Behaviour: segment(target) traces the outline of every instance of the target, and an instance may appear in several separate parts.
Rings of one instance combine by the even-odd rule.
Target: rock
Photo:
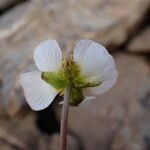
[[[146,0],[147,1],[136,0],[138,1],[123,1],[125,2],[115,0],[110,2],[111,1],[96,0],[88,2],[88,3],[84,0],[83,0],[78,3],[77,4],[74,0],[73,3],[71,0],[70,5],[71,7],[68,14],[70,14],[70,18],[75,26],[76,28],[77,26],[76,32],[79,33],[79,36],[77,36],[77,39],[81,38],[81,37],[95,39],[105,45],[107,45],[112,49],[123,43],[123,42],[130,37],[131,33],[134,33],[137,29],[138,26],[143,18],[145,11],[149,6],[150,3]],[[82,35],[80,38],[80,33]],[[140,8],[140,13],[139,11]]]
[[[25,150],[31,150],[35,149],[40,150],[44,149],[45,150],[59,150],[59,134],[54,134],[50,135],[40,132],[36,125],[36,117],[35,113],[29,113],[25,116],[21,116],[21,118],[13,119],[13,120],[8,116],[4,118],[1,118],[0,123],[0,149],[5,150],[14,150],[18,149]],[[78,141],[75,137],[70,134],[69,133],[68,140],[68,150],[75,150],[79,149],[79,145]]]
[[[21,120],[15,119],[12,120],[9,116],[1,118],[0,123],[0,143],[3,142],[0,145],[0,149],[6,149],[3,147],[9,147],[8,149],[14,150],[15,148],[24,150],[28,150],[33,149],[37,146],[37,142],[39,137],[43,135],[39,132],[34,123],[35,117],[34,113],[29,115],[25,117],[21,117],[23,118]]]
[[[43,136],[39,139],[39,143],[38,148],[37,150],[44,150],[42,149],[47,150],[59,150],[59,138],[60,140],[59,134],[55,134],[50,137],[46,136],[48,135]],[[76,138],[72,137],[74,136],[69,135],[68,138],[67,145],[68,143],[67,150],[78,150],[79,148],[78,142],[77,142]]]
[[[0,17],[0,40],[5,40],[3,39],[9,38],[18,32],[27,25],[30,21],[35,15],[36,13],[36,9],[38,9],[36,4],[35,1],[29,1],[25,2],[21,4],[20,4],[13,8],[9,11],[8,11],[1,16]]]
[[[84,102],[78,107],[74,107],[70,108],[69,121],[69,128],[74,131],[77,135],[81,137],[86,150],[92,150],[90,149],[99,150],[99,149],[104,150],[109,149],[118,150],[122,149],[127,150],[144,150],[145,144],[145,137],[150,137],[150,129],[149,131],[150,121],[149,117],[150,111],[148,107],[146,108],[141,105],[141,100],[150,89],[149,67],[143,58],[135,56],[131,56],[126,54],[116,54],[115,58],[119,75],[118,81],[116,85],[108,92],[102,95],[98,96],[96,100]]]
[[[143,52],[147,53],[145,52],[149,53],[150,51],[150,41],[149,43],[150,39],[150,35],[149,37],[150,33],[150,27],[149,27],[144,30],[131,41],[128,46],[127,49],[132,52],[137,52],[141,53]]]
[[[15,4],[21,0],[1,0],[0,3],[0,11],[2,11]]]
[[[143,16],[150,4],[148,0],[125,1],[125,2],[115,0],[111,2],[108,1],[106,2],[102,0],[95,0],[87,3],[85,0],[80,1],[77,3],[73,0],[72,1],[64,0],[60,2],[59,0],[53,1],[48,1],[46,0],[38,2],[33,0],[33,2],[37,2],[39,5],[37,6],[39,11],[38,16],[39,23],[41,30],[46,27],[50,37],[55,37],[60,39],[64,39],[65,42],[70,41],[66,44],[73,42],[82,38],[86,38],[95,39],[105,45],[117,46],[121,44],[130,36],[130,32],[134,32],[138,26]],[[13,12],[13,14],[19,14],[19,16],[15,17],[12,15],[12,12],[9,13],[11,17],[14,21],[13,23],[9,21],[6,16],[7,24],[10,28],[15,21],[15,25],[13,25],[13,28],[20,28],[20,21],[26,19],[26,13],[23,12],[18,13],[16,8],[16,12]],[[9,32],[7,32],[7,36],[2,32],[5,38],[8,36]],[[27,9],[25,9],[25,12],[31,12]],[[36,6],[31,5],[31,9]],[[31,15],[33,13],[27,13]],[[31,3],[30,1],[26,3]],[[139,11],[140,8],[140,13]],[[0,27],[1,29],[1,24]]]
[[[150,94],[150,86],[145,92],[141,90],[141,97],[139,97],[138,102],[138,103],[135,101],[130,102],[129,104],[130,106],[127,115],[128,117],[125,118],[123,126],[119,129],[114,140],[112,147],[113,150],[119,150],[124,148],[125,147],[130,150],[148,150],[150,146],[149,142],[150,132],[150,118],[149,120],[150,111],[149,106],[144,104],[147,103],[147,105],[150,101],[149,92]]]

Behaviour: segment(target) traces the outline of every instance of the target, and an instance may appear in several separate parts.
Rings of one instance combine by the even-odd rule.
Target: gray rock
[[[43,135],[39,132],[34,123],[35,119],[35,115],[30,113],[30,115],[22,118],[22,121],[18,119],[13,119],[15,120],[10,119],[8,116],[2,119],[1,117],[0,126],[0,149],[7,149],[13,150],[17,148],[18,149],[27,150],[34,149],[37,147],[38,143],[38,138]]]
[[[5,8],[9,7],[14,4],[15,4],[20,1],[22,0],[0,0],[0,11],[5,9]]]
[[[127,49],[132,52],[137,52],[141,53],[144,52],[148,52],[146,53],[150,52],[150,27],[149,27],[144,30],[131,41],[128,46]]]
[[[35,14],[35,12],[33,12],[37,9],[36,7],[36,3],[33,1],[31,1],[27,2],[29,1],[25,2],[16,6],[2,15],[1,17],[0,15],[0,41],[9,38],[24,28],[30,21]]]
[[[78,150],[79,148],[79,144],[76,138],[68,134],[67,141],[67,150]],[[59,134],[55,134],[51,136],[49,146],[50,147],[49,150],[52,150],[50,149],[55,150],[59,150],[59,141],[60,139]],[[41,150],[40,148],[39,150]]]
[[[117,46],[121,44],[130,36],[129,32],[135,30],[138,25],[143,17],[145,12],[149,6],[149,1],[147,0],[126,1],[124,2],[115,0],[110,2],[110,1],[96,0],[87,2],[83,0],[78,2],[65,0],[60,2],[59,0],[54,1],[50,1],[45,0],[41,1],[35,1],[38,5],[36,6],[39,11],[37,19],[39,26],[37,29],[42,28],[41,30],[46,27],[48,33],[50,37],[56,37],[65,41],[69,41],[70,45],[76,40],[83,38],[87,38],[94,39],[100,42],[105,45]],[[25,30],[26,26],[19,22],[26,22],[27,18],[27,14],[32,16],[32,13],[28,13],[29,9],[26,6],[19,8],[23,10],[18,12],[17,8],[8,14],[4,17],[8,21],[1,20],[0,27],[0,35],[2,36],[0,39],[6,38],[12,35],[12,33],[16,33],[17,29],[23,26]],[[31,5],[30,9],[34,9],[35,5]],[[6,24],[10,27],[2,29]],[[9,18],[12,18],[13,22],[9,21]],[[31,3],[30,1],[26,3]],[[33,18],[31,22],[34,20]],[[1,25],[1,24],[5,24],[5,25]]]
[[[1,118],[0,123],[0,149],[3,150],[14,150],[18,149],[25,150],[34,150],[32,149],[41,150],[59,150],[59,134],[48,135],[41,132],[39,130],[36,125],[35,118],[36,120],[36,117],[34,113],[28,113],[28,115],[26,114],[25,116],[21,116],[21,119],[13,119],[13,120],[7,116],[7,118]],[[68,150],[75,150],[79,149],[79,144],[76,138],[69,134],[68,137]]]

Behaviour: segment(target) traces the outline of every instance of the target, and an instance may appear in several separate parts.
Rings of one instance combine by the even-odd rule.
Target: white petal
[[[107,51],[104,46],[101,45],[94,42],[95,41],[87,40],[83,40],[79,42],[75,48],[74,53],[74,59],[77,64],[81,67],[82,74],[89,82],[94,83],[102,82],[102,83],[99,87],[89,88],[90,89],[96,94],[101,94],[105,92],[113,86],[116,81],[118,74],[115,68],[115,64],[113,58]]]
[[[25,73],[21,75],[21,84],[23,87],[26,99],[28,103],[33,110],[41,110],[49,106],[50,104],[53,100],[57,94],[58,92],[52,87],[43,80],[41,78],[41,72],[36,71],[32,71],[34,72]]]
[[[37,67],[38,67],[40,71],[45,72],[49,71],[56,72],[61,68],[62,62],[62,54],[60,49],[56,41],[54,40],[48,40],[43,42],[39,45],[38,45],[34,52],[34,60]]]
[[[102,94],[109,90],[116,82],[117,81],[118,73],[117,71],[114,71],[114,73],[111,77],[111,74],[108,78],[107,76],[105,80],[105,78],[103,79],[102,84],[98,85],[100,86],[89,88],[89,89],[93,94],[97,95]]]
[[[84,101],[87,101],[92,100],[96,98],[95,96],[86,96],[84,99]]]
[[[74,52],[74,59],[77,64],[81,67],[82,73],[85,77],[91,77],[99,75],[105,68],[108,65],[114,66],[114,62],[111,56],[103,46],[94,42],[95,41],[87,40],[81,40],[76,46]]]
[[[85,88],[83,91],[83,95],[85,96],[83,101],[85,101],[92,100],[96,98],[95,96],[91,96],[91,93],[88,92],[92,92],[88,90],[90,89]]]

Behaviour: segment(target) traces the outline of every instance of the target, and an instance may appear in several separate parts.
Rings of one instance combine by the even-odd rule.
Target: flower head
[[[90,99],[91,97],[84,98],[85,91],[90,91],[93,95],[98,95],[103,93],[110,89],[115,83],[117,79],[118,74],[115,68],[115,64],[113,58],[102,45],[98,44],[93,41],[89,40],[81,40],[76,46],[73,53],[69,59],[65,59],[62,55],[60,48],[55,40],[49,40],[43,42],[35,49],[34,54],[34,60],[37,67],[40,71],[36,71],[25,73],[21,75],[21,83],[23,87],[26,99],[28,103],[33,110],[41,110],[49,106],[54,99],[58,93],[63,95],[64,90],[67,85],[70,85],[72,88],[70,103],[70,105],[75,106],[79,104],[85,99]]]

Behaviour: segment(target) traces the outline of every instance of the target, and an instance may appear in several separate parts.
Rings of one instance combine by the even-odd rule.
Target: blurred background
[[[72,50],[77,42],[82,39],[91,39],[106,46],[109,51],[114,57],[119,75],[118,82],[111,90],[104,94],[97,97],[96,100],[83,102],[79,107],[70,107],[69,122],[68,150],[150,150],[150,25],[150,0],[56,0],[0,0],[0,150],[59,150],[59,140],[60,112],[61,108],[58,104],[62,97],[57,96],[54,102],[45,110],[37,112],[33,112],[26,103],[23,91],[20,85],[19,80],[20,73],[32,70],[36,70],[33,60],[32,55],[34,49],[40,42],[50,38],[56,39],[63,50]]]

